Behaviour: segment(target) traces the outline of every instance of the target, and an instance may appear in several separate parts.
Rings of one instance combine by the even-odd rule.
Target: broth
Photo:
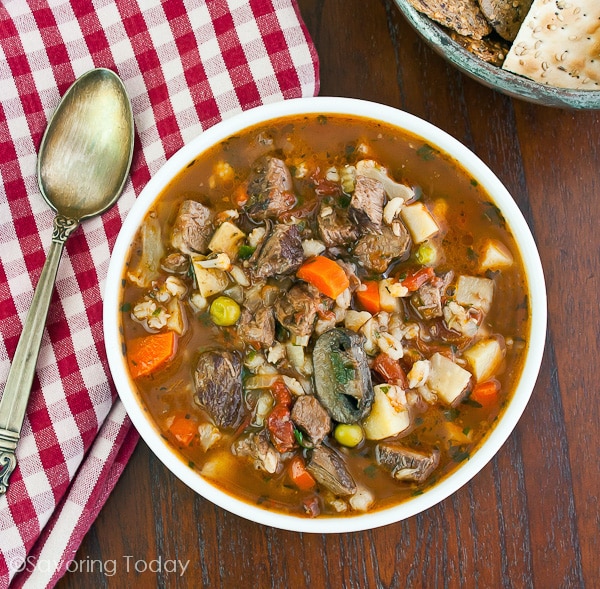
[[[480,185],[452,158],[400,129],[358,118],[315,115],[286,118],[248,129],[200,155],[176,176],[155,202],[132,246],[123,281],[122,332],[134,383],[153,420],[189,466],[227,492],[250,503],[283,512],[311,516],[344,516],[388,507],[420,493],[450,473],[482,444],[512,394],[521,373],[530,327],[527,288],[520,253],[502,215]],[[223,246],[199,251],[179,239],[191,231],[181,223],[199,212],[181,203],[199,203],[209,211],[210,241],[221,226],[230,227]],[[275,245],[293,268],[278,268],[268,275],[265,249],[277,227],[294,234],[294,244],[302,243],[301,260],[294,264],[287,243]],[[319,399],[318,413],[332,427],[321,440],[301,418],[293,419],[294,407],[302,395]],[[283,310],[297,287],[299,296],[313,295],[315,302],[308,336],[299,332],[302,315],[286,323]],[[275,341],[252,340],[258,313],[274,318]],[[291,175],[292,189],[276,189],[265,170],[281,161]],[[316,455],[323,450],[322,459],[342,462],[340,480],[324,484]],[[172,349],[161,362],[152,348],[151,337],[172,332]],[[328,262],[336,263],[349,283],[338,296],[324,294],[337,271]],[[378,251],[380,235],[407,242],[406,253]],[[301,270],[317,258],[324,263],[326,287]],[[338,243],[324,224],[339,214],[340,231],[349,231],[353,238]],[[206,380],[211,373],[217,382],[233,370],[237,396]],[[312,357],[317,340],[324,346],[328,338],[336,342],[320,364]],[[206,271],[225,282],[201,295]],[[144,371],[132,357],[141,348],[150,360]],[[336,393],[322,390],[333,372]],[[422,240],[423,222],[433,222],[433,230]],[[370,208],[384,186],[382,207]],[[230,393],[235,408],[222,406]],[[366,187],[365,207],[357,195]],[[295,475],[291,470],[293,461],[301,462]],[[375,302],[366,295],[375,287]],[[211,390],[219,399],[206,398]],[[273,203],[283,200],[281,211]]]

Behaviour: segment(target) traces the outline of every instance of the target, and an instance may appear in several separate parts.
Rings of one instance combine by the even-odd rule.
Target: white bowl
[[[115,245],[107,277],[104,304],[104,332],[109,365],[120,397],[135,427],[156,456],[182,481],[202,496],[228,511],[258,523],[292,531],[323,533],[351,532],[378,527],[405,519],[431,507],[452,494],[476,475],[496,454],[513,430],[524,410],[534,388],[542,358],[545,340],[547,304],[544,278],[538,251],[527,224],[513,199],[497,177],[476,155],[445,132],[410,114],[386,106],[354,99],[319,97],[285,101],[252,109],[220,123],[204,132],[175,154],[152,178],[139,196],[124,223]],[[213,145],[244,129],[269,120],[304,113],[337,114],[372,118],[396,126],[422,138],[429,144],[453,156],[473,176],[492,198],[503,214],[520,249],[528,279],[531,313],[531,330],[525,366],[515,392],[495,427],[475,453],[441,481],[419,495],[387,509],[350,517],[312,519],[278,513],[254,506],[237,499],[214,486],[190,467],[161,435],[132,384],[121,348],[119,328],[119,311],[121,296],[121,279],[131,243],[148,210],[166,186],[188,163]]]

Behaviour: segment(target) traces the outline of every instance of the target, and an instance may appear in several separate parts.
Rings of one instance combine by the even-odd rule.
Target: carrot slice
[[[378,313],[381,309],[380,302],[379,285],[377,281],[362,281],[362,287],[367,287],[356,291],[356,298],[357,302],[362,309],[371,313],[374,314]]]
[[[174,332],[169,331],[167,332],[145,336],[131,340],[127,346],[127,356],[130,372],[134,379],[140,377],[149,375],[161,368],[170,360],[172,359],[176,351],[177,337]]]
[[[349,281],[347,276],[343,269],[334,261],[323,256],[315,256],[303,264],[297,271],[297,277],[313,285],[323,294],[334,299],[342,293],[349,285]]]
[[[495,403],[498,397],[498,394],[500,390],[500,383],[494,379],[482,382],[475,385],[469,399],[476,401],[484,407],[488,407]]]
[[[296,455],[289,463],[289,470],[290,476],[295,485],[301,490],[306,491],[316,487],[316,482],[314,478],[307,469],[302,458]]]
[[[176,415],[169,428],[169,431],[181,445],[187,447],[188,447],[198,432],[198,424],[192,419],[188,418],[184,415]]]

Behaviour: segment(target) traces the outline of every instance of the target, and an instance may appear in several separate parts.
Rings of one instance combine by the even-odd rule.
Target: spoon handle
[[[0,403],[0,495],[6,492],[8,485],[8,480],[16,465],[15,450],[19,439],[34,376],[50,302],[54,287],[57,272],[65,241],[73,230],[78,226],[78,222],[58,214],[54,220],[52,241],[23,328],[15,353]]]

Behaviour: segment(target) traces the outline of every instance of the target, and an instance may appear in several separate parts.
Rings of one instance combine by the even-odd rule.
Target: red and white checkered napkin
[[[102,66],[115,70],[125,83],[133,106],[137,135],[131,178],[117,206],[99,218],[85,221],[67,242],[48,319],[29,406],[17,452],[18,466],[11,478],[8,493],[0,498],[0,587],[52,587],[64,573],[86,533],[115,484],[138,440],[110,381],[103,340],[101,299],[111,250],[124,217],[150,176],[182,145],[223,118],[262,103],[318,94],[318,59],[294,0],[129,0],[4,0],[0,5],[0,383],[4,383],[51,239],[53,213],[37,191],[36,152],[49,118],[69,84],[89,69]]]

